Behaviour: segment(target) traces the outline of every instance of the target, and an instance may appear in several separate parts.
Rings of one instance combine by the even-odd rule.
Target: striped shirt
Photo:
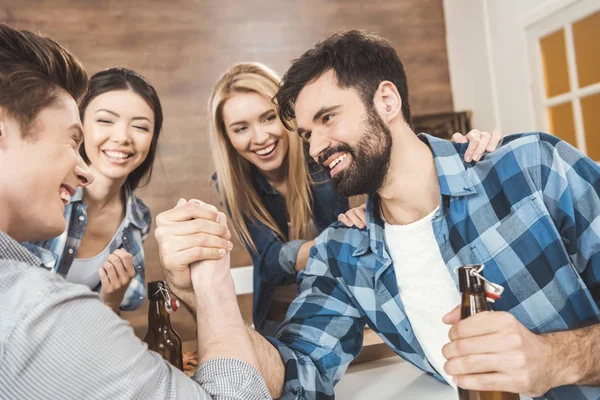
[[[71,284],[58,275],[48,273],[41,265],[41,261],[0,230],[0,399],[211,399],[270,399],[266,384],[256,369],[242,361],[228,358],[214,359],[202,364],[192,379],[164,360],[155,352],[147,351],[147,346],[135,336],[131,327],[101,302],[98,295],[82,285]]]
[[[118,230],[108,245],[109,255],[121,247],[131,254],[136,273],[135,277],[130,282],[120,306],[121,311],[132,311],[138,309],[142,304],[146,295],[145,282],[145,269],[143,243],[150,232],[152,219],[149,209],[133,192],[127,183],[123,188],[125,197],[125,217]],[[48,241],[25,243],[24,246],[42,260],[45,267],[58,274],[66,277],[72,265],[87,227],[87,206],[83,200],[83,190],[80,186],[65,209],[66,230],[59,236]],[[101,283],[91,289],[96,292],[100,292]],[[99,270],[105,260],[98,266]]]
[[[501,147],[476,163],[464,163],[463,158],[467,145],[454,144],[423,134],[419,137],[428,144],[433,154],[441,194],[440,207],[433,217],[432,224],[437,244],[444,261],[457,286],[456,266],[485,263],[484,277],[505,287],[503,295],[491,308],[509,312],[535,334],[579,328],[600,322],[600,167],[567,143],[549,135],[537,133],[506,136]],[[362,346],[364,326],[368,324],[398,355],[439,380],[444,380],[429,363],[407,317],[399,294],[395,271],[386,243],[378,196],[367,198],[367,225],[364,230],[336,223],[324,231],[316,240],[306,269],[299,274],[299,295],[289,308],[287,316],[277,337],[269,340],[278,348],[286,367],[284,398],[322,399],[334,397],[333,386],[341,379],[349,364],[359,353]],[[577,386],[563,386],[552,389],[540,398],[568,400],[600,399],[600,388]]]

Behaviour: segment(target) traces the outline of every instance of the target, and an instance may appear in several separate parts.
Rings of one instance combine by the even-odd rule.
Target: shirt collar
[[[125,218],[132,224],[141,230],[145,228],[146,224],[144,220],[144,211],[145,207],[141,207],[137,198],[134,194],[128,182],[126,182],[123,187],[126,205],[126,213]],[[71,203],[79,202],[84,204],[83,199],[83,187],[78,187],[71,199]]]
[[[26,263],[35,266],[41,266],[41,260],[16,241],[14,239],[4,232],[0,231],[0,259],[5,260],[12,260]]]
[[[271,186],[263,175],[254,165],[251,165],[252,170],[251,172],[254,185],[258,191],[264,194],[275,195],[279,193]]]
[[[465,163],[463,159],[467,145],[456,144],[421,132],[418,137],[429,146],[433,154],[441,194],[449,196],[463,196],[477,193],[475,187],[469,179]]]
[[[417,136],[429,146],[433,154],[435,164],[439,182],[441,195],[452,196],[463,196],[476,193],[476,189],[469,178],[463,159],[466,146],[454,143],[423,133]],[[382,245],[385,241],[384,223],[381,217],[380,202],[380,197],[376,194],[372,194],[367,197],[366,208],[366,227],[365,238],[356,248],[353,254],[355,256],[359,256],[363,254],[370,248],[373,253],[382,256],[384,250]]]

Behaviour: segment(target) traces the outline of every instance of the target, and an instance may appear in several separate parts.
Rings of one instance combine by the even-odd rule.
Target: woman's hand
[[[99,274],[102,286],[101,287],[100,294],[102,301],[117,313],[122,300],[131,280],[135,277],[136,273],[133,263],[132,256],[125,249],[118,249],[110,255],[99,270]]]
[[[482,132],[476,129],[470,131],[467,135],[463,135],[457,132],[452,137],[452,142],[457,143],[469,143],[463,159],[467,162],[475,161],[479,161],[482,156],[485,152],[493,152],[497,147],[504,135],[498,130],[493,130],[491,134],[487,132]]]
[[[353,208],[344,213],[338,215],[338,220],[344,224],[349,227],[355,226],[361,229],[365,228],[366,224],[366,205],[364,204],[358,207]]]

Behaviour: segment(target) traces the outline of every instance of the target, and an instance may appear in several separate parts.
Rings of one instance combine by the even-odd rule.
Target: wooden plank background
[[[411,108],[414,114],[449,111],[453,109],[449,77],[442,0],[289,0],[285,1],[271,0],[142,0],[7,0],[0,5],[0,20],[16,28],[40,31],[67,45],[83,62],[91,74],[108,67],[121,66],[136,70],[150,80],[159,93],[164,109],[165,121],[152,183],[138,192],[156,216],[160,211],[173,207],[180,197],[195,198],[217,204],[217,196],[210,182],[213,166],[207,138],[207,102],[213,86],[220,75],[234,63],[244,61],[261,61],[283,75],[291,60],[331,33],[344,29],[360,28],[387,38],[398,51],[405,64],[409,79]],[[145,244],[147,280],[162,279],[156,242],[151,235]],[[183,310],[173,316],[174,325],[186,341],[193,337],[193,323]],[[147,303],[139,311],[125,314],[140,336],[145,332]],[[250,265],[250,257],[237,242],[232,258],[234,266]],[[249,297],[245,296],[243,307],[247,311]]]

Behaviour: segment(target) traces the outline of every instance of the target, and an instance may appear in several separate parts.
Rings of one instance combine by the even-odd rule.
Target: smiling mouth
[[[342,161],[348,156],[348,153],[345,153],[339,156],[330,163],[328,167],[332,171],[335,167],[337,165]]]
[[[263,157],[267,156],[273,153],[277,146],[278,142],[277,140],[276,142],[274,142],[270,145],[262,149],[254,151],[252,151],[258,155],[258,156]]]
[[[338,154],[334,159],[335,154],[328,158],[322,165],[325,169],[329,171],[331,177],[333,177],[337,174],[343,169],[345,169],[350,161],[347,159],[350,154],[349,152],[345,152],[341,153],[336,153]]]
[[[102,150],[102,151],[105,155],[111,159],[118,160],[125,160],[133,156],[133,153],[129,153],[120,151]]]
[[[66,205],[70,204],[71,200],[71,197],[75,194],[75,190],[70,186],[65,184],[61,184],[59,191],[59,195],[64,204]]]

